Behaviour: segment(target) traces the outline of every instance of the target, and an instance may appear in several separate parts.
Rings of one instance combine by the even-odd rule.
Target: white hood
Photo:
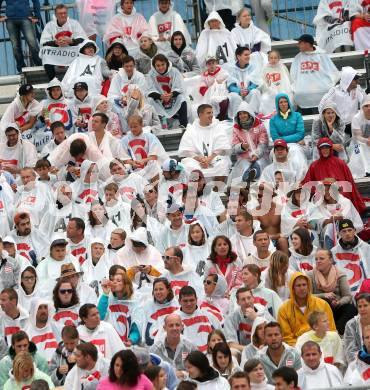
[[[349,66],[347,66],[342,68],[341,76],[340,81],[340,86],[343,91],[347,91],[348,88],[350,84],[353,80],[357,73],[356,70]]]
[[[226,28],[224,23],[221,17],[218,12],[214,11],[212,11],[209,15],[204,24],[204,29],[206,30],[210,30],[209,24],[208,24],[210,20],[218,20],[221,24],[221,29],[225,29]]]

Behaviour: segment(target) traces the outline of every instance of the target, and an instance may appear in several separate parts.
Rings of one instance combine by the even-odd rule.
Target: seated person
[[[312,108],[318,106],[322,97],[329,89],[335,85],[339,78],[339,72],[327,53],[323,52],[323,50],[314,46],[314,39],[312,35],[304,34],[298,40],[298,44],[300,52],[295,56],[291,66],[290,72],[291,76],[295,103],[302,109]]]
[[[151,33],[148,30],[141,35],[139,42],[140,44],[137,54],[135,55],[136,63],[137,70],[145,75],[149,73],[152,67],[152,60],[155,55],[160,53],[160,52],[157,46],[153,41]]]
[[[158,11],[152,14],[149,20],[149,28],[154,40],[157,44],[162,50],[168,50],[170,46],[171,36],[176,31],[181,31],[185,38],[187,45],[191,46],[191,38],[186,25],[182,17],[179,13],[175,11],[173,6],[171,0],[158,0]]]
[[[120,38],[115,38],[109,46],[105,55],[105,60],[109,69],[112,70],[116,71],[112,76],[112,78],[114,74],[119,71],[119,69],[123,67],[123,60],[127,55],[128,57],[128,52],[126,48],[122,39]]]
[[[95,42],[90,40],[86,40],[80,45],[79,56],[72,62],[62,80],[62,87],[65,94],[70,97],[73,95],[72,91],[73,87],[77,81],[83,82],[87,83],[90,94],[95,95],[100,93],[104,79],[108,79],[112,75],[112,71],[108,67],[105,60],[99,56],[97,54],[99,50]]]
[[[204,67],[206,58],[209,56],[215,56],[221,65],[225,64],[226,62],[233,61],[236,45],[230,31],[225,28],[225,25],[220,16],[216,11],[212,11],[208,17],[204,24],[204,30],[202,30],[197,43],[196,52],[196,56],[201,67]]]
[[[328,101],[321,105],[320,117],[314,120],[312,127],[312,136],[311,134],[312,145],[316,145],[321,138],[325,137],[331,139],[333,146],[334,155],[347,162],[346,144],[349,137],[345,132],[345,124],[342,120],[341,115],[339,115],[339,111],[335,103],[331,101]],[[317,148],[313,147],[313,159],[319,159],[319,154]]]
[[[367,1],[355,0],[350,3],[349,15],[351,22],[351,28],[353,36],[354,45],[356,50],[361,51],[368,49],[368,44],[370,37],[370,5]]]
[[[186,97],[184,95],[184,90],[183,79],[180,73],[177,69],[173,68],[166,56],[162,54],[157,54],[152,60],[152,69],[148,75],[147,78],[148,83],[147,94],[149,101],[162,120],[162,124],[177,116],[180,126],[187,128],[188,120]]]
[[[79,133],[88,131],[88,121],[92,114],[92,104],[93,106],[92,94],[86,82],[76,82],[73,87],[73,96],[68,102],[68,107],[70,111],[72,116],[73,132]]]
[[[68,8],[63,4],[58,4],[55,8],[55,18],[54,18],[46,24],[42,32],[40,40],[40,46],[57,47],[65,47],[76,46],[82,43],[88,37],[78,21],[68,17]],[[48,64],[44,63],[44,67],[48,77],[49,81],[53,80],[56,76],[54,64]]]

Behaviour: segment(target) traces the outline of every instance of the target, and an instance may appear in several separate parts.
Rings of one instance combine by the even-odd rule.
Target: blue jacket
[[[275,101],[277,114],[273,116],[270,121],[270,134],[273,141],[277,139],[284,139],[288,143],[295,143],[303,140],[305,133],[304,124],[303,119],[300,113],[294,111],[288,96],[288,95],[281,93],[276,96]],[[278,103],[280,98],[285,97],[288,101],[290,109],[290,112],[287,119],[283,119],[280,113]]]
[[[33,15],[37,17],[40,15],[40,5],[39,0],[32,0],[33,6],[33,12],[31,9],[29,0],[6,0],[5,13],[8,19],[19,20],[23,19],[27,19],[28,17]],[[0,8],[2,5],[4,0],[0,0]]]

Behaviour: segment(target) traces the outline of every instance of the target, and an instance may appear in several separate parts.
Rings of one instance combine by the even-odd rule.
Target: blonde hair
[[[281,268],[289,264],[289,258],[284,252],[277,250],[271,255],[270,259],[270,263],[269,267],[268,274],[270,281],[271,289],[277,292],[278,287],[285,286],[285,274],[281,274]]]
[[[30,369],[31,373],[31,379],[34,375],[35,370],[34,368],[34,364],[30,353],[28,352],[19,352],[15,357],[13,363],[13,374],[16,381],[16,382],[20,382],[24,381],[23,377],[21,374],[22,370],[27,368]]]

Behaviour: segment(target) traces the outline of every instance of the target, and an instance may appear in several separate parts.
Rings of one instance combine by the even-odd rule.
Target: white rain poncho
[[[318,46],[328,53],[331,53],[341,46],[353,46],[353,43],[351,35],[351,23],[349,20],[349,11],[351,0],[320,0],[318,7],[316,16],[314,18],[313,23],[316,27],[316,41],[318,42]],[[344,18],[348,20],[344,22]]]
[[[221,324],[224,322],[224,318],[228,313],[230,309],[230,300],[226,297],[228,293],[228,287],[227,282],[224,276],[218,273],[216,285],[214,290],[210,296],[205,295],[203,291],[201,296],[204,295],[204,299],[200,305],[200,309],[210,312],[218,319]],[[205,280],[207,277],[205,275]]]
[[[14,203],[14,194],[10,186],[7,182],[3,174],[0,174],[0,236],[3,238],[9,234],[13,225]]]
[[[124,14],[121,7],[119,7],[118,12],[110,21],[105,32],[104,36],[104,40],[106,44],[110,44],[118,37],[122,39],[124,44],[130,55],[135,56],[139,48],[139,42],[141,35],[149,29],[149,27],[143,15],[137,12],[134,7],[130,15]]]
[[[135,86],[143,93],[146,89],[147,82],[144,75],[140,71],[135,70],[131,78],[129,78],[123,68],[120,68],[118,72],[112,78],[108,94],[108,98],[114,106],[118,105],[120,110],[119,101],[123,96],[127,96],[131,85]]]
[[[309,52],[301,52],[296,55],[291,66],[290,72],[295,103],[302,108],[309,108],[318,106],[322,97],[339,79],[339,72],[327,53],[323,52],[319,47],[314,50]]]
[[[188,30],[181,15],[175,11],[174,11],[172,5],[169,10],[165,13],[163,13],[159,10],[152,15],[149,20],[149,26],[152,37],[155,42],[159,48],[164,49],[170,49],[170,39],[173,33],[177,31],[182,32],[185,38],[187,45],[191,46],[191,38]],[[160,38],[165,38],[167,41],[159,41]]]
[[[118,158],[124,160],[130,159],[129,157],[123,150],[119,141],[109,131],[105,130],[104,132],[104,136],[99,145],[96,138],[95,132],[93,131],[87,132],[92,144],[97,147],[102,154],[106,159]]]
[[[314,246],[310,254],[306,255],[302,255],[294,250],[293,246],[289,248],[290,253],[289,262],[289,267],[296,272],[299,272],[306,273],[309,271],[313,270],[315,263],[315,257],[317,250],[318,249]]]
[[[204,27],[198,39],[196,50],[196,56],[201,67],[204,67],[207,56],[216,56],[221,64],[234,60],[235,54],[236,44],[229,30],[227,30],[220,16],[216,11],[212,11],[205,22]],[[209,24],[209,20],[217,20],[221,23],[220,29],[210,29]]]
[[[365,92],[360,85],[348,92],[348,88],[353,79],[357,75],[357,71],[351,67],[342,67],[341,74],[340,83],[334,87],[331,88],[322,98],[318,107],[320,113],[324,110],[323,105],[327,104],[330,101],[334,102],[336,105],[341,118],[346,125],[350,123],[355,115],[357,114],[359,106],[360,106],[366,96]]]
[[[182,162],[188,174],[195,169],[200,169],[203,173],[205,177],[224,176],[228,175],[231,163],[228,155],[231,150],[230,142],[225,130],[224,125],[220,123],[217,119],[213,119],[212,123],[208,126],[201,126],[198,119],[188,126],[181,140],[179,148],[179,156],[183,157]],[[214,154],[212,153],[217,153],[217,155],[212,161],[209,167],[205,169],[201,167],[199,162],[192,157],[199,156],[205,157]]]
[[[23,330],[26,332],[29,337],[29,340],[33,342],[36,345],[38,353],[40,353],[46,360],[48,363],[50,361],[56,348],[58,347],[58,343],[57,339],[58,335],[58,331],[53,322],[52,318],[54,310],[52,302],[44,298],[35,298],[31,300],[29,312],[30,312],[30,317],[28,318],[28,322]],[[44,327],[41,328],[37,327],[36,322],[37,311],[40,305],[47,305],[48,309],[48,317],[47,322]]]
[[[29,103],[27,107],[24,106],[18,93],[17,93],[14,99],[7,107],[4,114],[2,115],[0,123],[0,140],[4,141],[6,140],[5,133],[5,129],[10,125],[15,123],[19,126],[22,126],[29,121],[31,117],[37,117],[42,109],[41,103],[34,99]],[[30,130],[25,131],[25,135],[29,134],[33,129],[28,129]]]
[[[40,47],[44,46],[48,42],[54,41],[61,37],[68,37],[74,40],[79,39],[87,39],[87,36],[84,30],[78,21],[74,19],[68,17],[66,22],[61,27],[58,23],[54,14],[52,20],[47,23],[44,28],[40,40]]]
[[[87,36],[98,35],[102,38],[110,23],[115,14],[117,1],[115,0],[77,0],[76,3],[79,15],[79,20]]]
[[[91,203],[99,198],[99,188],[97,174],[92,172],[89,182],[84,182],[89,169],[95,163],[89,160],[84,160],[81,165],[80,172],[80,178],[73,182],[71,185],[73,199],[76,203],[83,204],[87,204]]]
[[[90,96],[98,94],[101,92],[103,80],[102,67],[103,59],[98,54],[99,49],[94,41],[86,40],[79,46],[80,51],[79,56],[72,62],[63,78],[62,83],[63,90],[66,96],[73,96],[73,87],[76,82],[85,82],[87,83]],[[93,56],[82,54],[82,50],[86,44],[94,44],[96,50]]]
[[[28,312],[30,311],[30,307],[31,303],[32,300],[42,296],[44,295],[40,288],[39,282],[37,278],[37,273],[34,288],[32,292],[28,294],[22,285],[21,278],[22,274],[26,271],[30,271],[32,269],[36,271],[36,269],[30,264],[28,260],[26,260],[21,267],[20,278],[19,284],[17,289],[16,289],[18,296],[18,304],[22,307]],[[24,259],[23,257],[20,258]]]
[[[358,14],[370,14],[370,5],[369,1],[365,0],[354,0],[350,2],[349,16],[351,19],[351,30],[353,37],[354,45],[356,50],[361,51],[369,49],[370,33],[370,22],[362,18],[354,17]]]
[[[266,64],[262,70],[262,78],[261,91],[262,93],[260,107],[258,111],[266,115],[275,112],[275,99],[278,93],[286,93],[289,97],[290,101],[293,101],[293,96],[291,84],[291,80],[289,72],[286,66],[280,61],[276,65]]]
[[[174,274],[168,270],[164,271],[161,276],[167,279],[170,283],[172,289],[176,298],[179,298],[179,293],[182,287],[186,286],[190,286],[194,288],[196,292],[196,295],[198,300],[203,298],[204,294],[203,286],[202,281],[199,275],[193,269],[189,269],[183,268],[183,270],[176,274]]]
[[[204,0],[204,2],[206,6],[206,10],[207,14],[211,13],[212,11],[216,11],[224,9],[230,9],[233,15],[234,15],[242,8],[244,4],[242,0]]]
[[[300,389],[305,390],[311,389],[330,388],[340,387],[344,384],[342,375],[336,366],[321,361],[319,365],[316,369],[312,369],[302,362],[302,367],[297,371],[298,375],[298,384]]]
[[[153,106],[158,115],[168,118],[172,118],[179,110],[182,104],[185,100],[183,78],[179,71],[169,63],[169,66],[165,73],[161,74],[157,72],[153,65],[147,77],[148,87],[146,94],[149,98],[148,99],[149,103]],[[178,92],[177,96],[172,98],[167,104],[158,99],[154,99],[150,97],[151,92],[162,95],[165,92],[169,93],[174,92]]]

